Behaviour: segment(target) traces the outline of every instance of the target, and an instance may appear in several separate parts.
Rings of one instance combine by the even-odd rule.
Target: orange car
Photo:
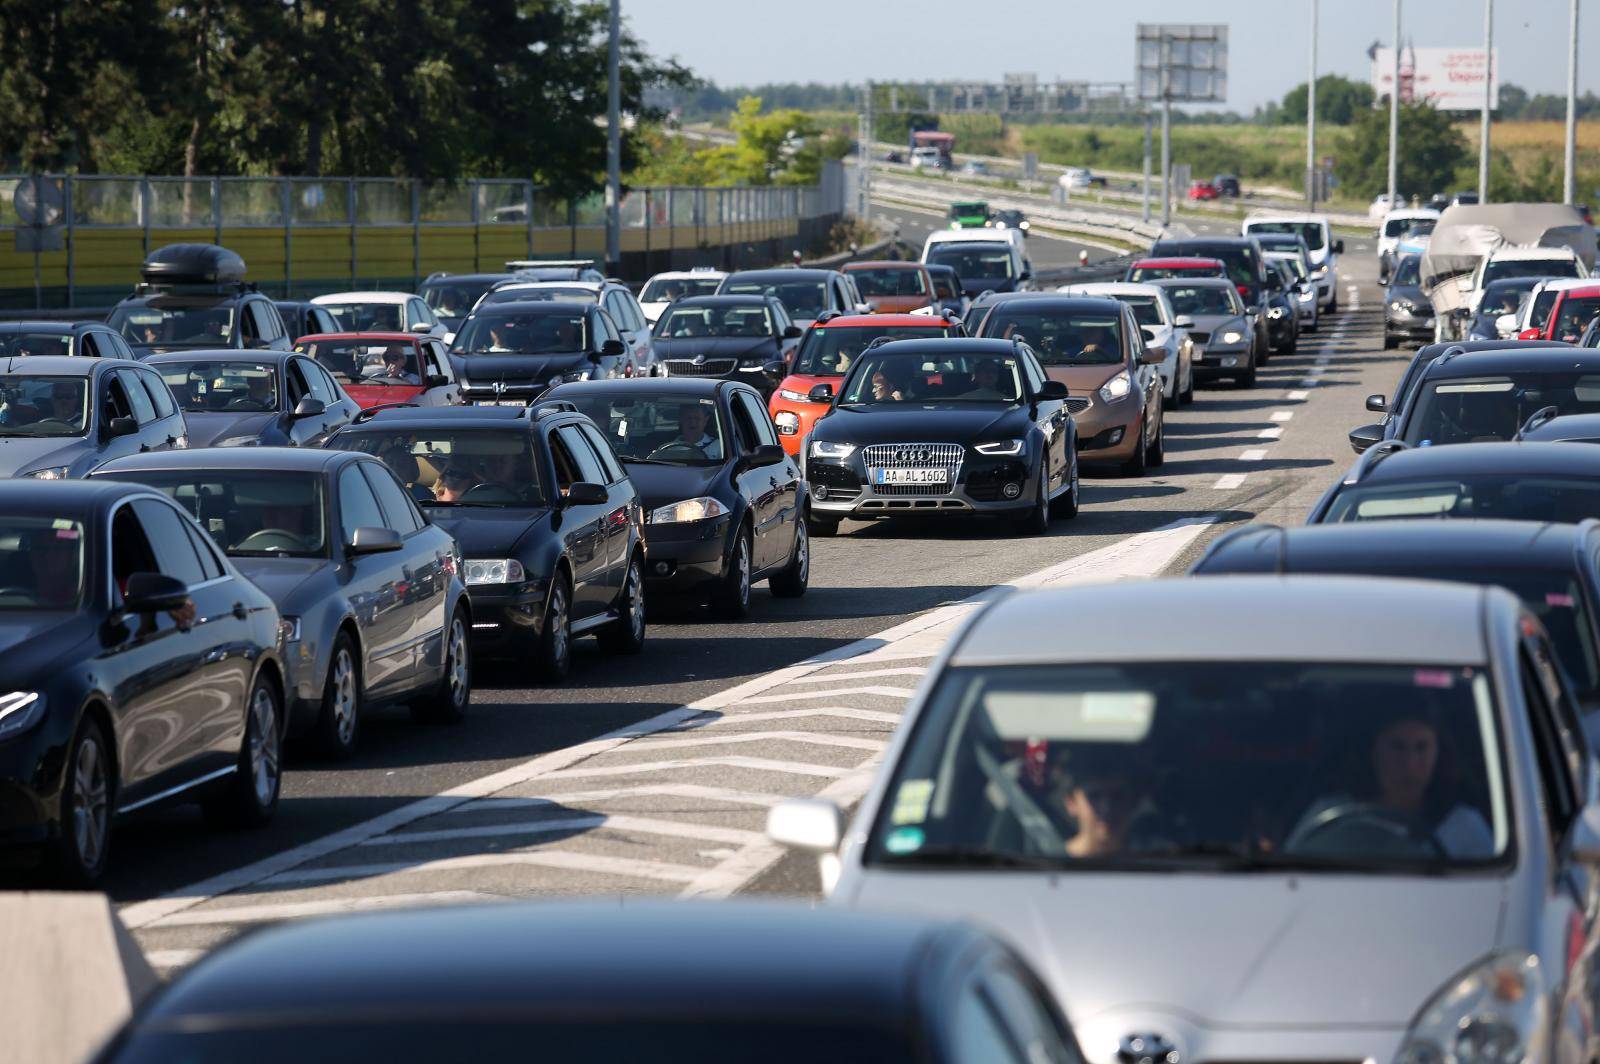
[[[877,338],[920,339],[966,335],[959,320],[943,316],[880,313],[876,314],[823,317],[807,329],[785,377],[769,399],[769,408],[785,452],[798,457],[805,437],[818,417],[829,409],[830,399],[814,400],[809,395],[818,384],[837,385],[853,359]]]
[[[868,301],[874,313],[907,313],[931,306],[936,298],[932,278],[921,263],[905,261],[867,261],[847,264],[841,269],[851,277],[864,299]]]

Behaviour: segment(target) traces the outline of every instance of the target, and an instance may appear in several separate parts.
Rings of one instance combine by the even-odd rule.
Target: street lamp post
[[[1579,0],[1570,0],[1569,55],[1569,74],[1568,78],[1564,165],[1564,203],[1574,204],[1576,197],[1575,190],[1576,110],[1578,62]]]
[[[1310,0],[1309,68],[1307,106],[1307,140],[1306,173],[1308,207],[1314,210],[1317,198],[1316,143],[1316,100],[1318,21],[1318,0]]]
[[[606,264],[608,274],[613,276],[620,272],[620,0],[610,0],[608,64],[608,105],[606,211]]]
[[[1480,204],[1488,201],[1490,134],[1494,70],[1493,65],[1493,0],[1485,0],[1484,31],[1484,61],[1485,65],[1484,92],[1481,121],[1478,193]]]
[[[1393,69],[1390,97],[1389,136],[1389,151],[1387,177],[1388,209],[1393,211],[1397,206],[1397,159],[1399,110],[1401,9],[1403,0],[1395,0],[1394,6]]]

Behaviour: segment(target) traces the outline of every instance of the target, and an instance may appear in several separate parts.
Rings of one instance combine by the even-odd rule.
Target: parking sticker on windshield
[[[885,839],[885,847],[890,853],[901,854],[914,852],[922,846],[925,840],[925,835],[922,829],[914,827],[900,827],[889,833]]]
[[[64,530],[73,528],[75,523],[69,519],[54,519],[52,522],[52,528],[58,530]]]
[[[1448,689],[1454,686],[1455,677],[1449,670],[1435,669],[1419,669],[1414,671],[1414,685],[1418,687],[1442,689]]]
[[[897,825],[921,823],[926,819],[934,788],[933,780],[924,779],[905,780],[899,787],[891,816],[891,823]]]
[[[1567,608],[1574,608],[1574,602],[1573,595],[1551,592],[1545,594],[1545,601],[1548,606]]]

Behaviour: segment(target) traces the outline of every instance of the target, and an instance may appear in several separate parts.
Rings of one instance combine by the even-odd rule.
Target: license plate
[[[1195,347],[1192,352],[1192,359],[1195,361],[1200,361],[1204,359],[1205,355],[1204,349],[1199,347]]]
[[[883,485],[914,485],[945,484],[949,482],[949,469],[944,467],[934,468],[877,468],[873,470],[873,483]]]
[[[503,400],[480,400],[474,405],[487,406],[516,407],[523,407],[527,405],[526,400]]]

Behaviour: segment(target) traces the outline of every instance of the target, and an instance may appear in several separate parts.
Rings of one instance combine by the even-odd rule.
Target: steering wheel
[[[73,428],[74,424],[64,419],[56,418],[44,418],[32,423],[36,426],[59,426],[69,429]]]
[[[1431,857],[1444,858],[1449,856],[1427,825],[1415,816],[1371,802],[1347,800],[1309,814],[1299,822],[1284,841],[1283,853],[1329,853],[1328,845],[1339,831],[1354,832],[1381,839],[1384,846],[1402,843],[1411,848],[1423,847]]]
[[[482,483],[472,487],[462,495],[461,501],[482,502],[516,503],[523,500],[517,491],[504,485],[495,483]]]
[[[648,460],[669,459],[674,458],[692,460],[702,460],[710,457],[703,451],[694,445],[678,441],[671,441],[652,450],[647,457]]]
[[[277,550],[303,552],[309,551],[311,547],[302,537],[285,529],[275,528],[265,528],[251,534],[235,546],[235,550]]]

